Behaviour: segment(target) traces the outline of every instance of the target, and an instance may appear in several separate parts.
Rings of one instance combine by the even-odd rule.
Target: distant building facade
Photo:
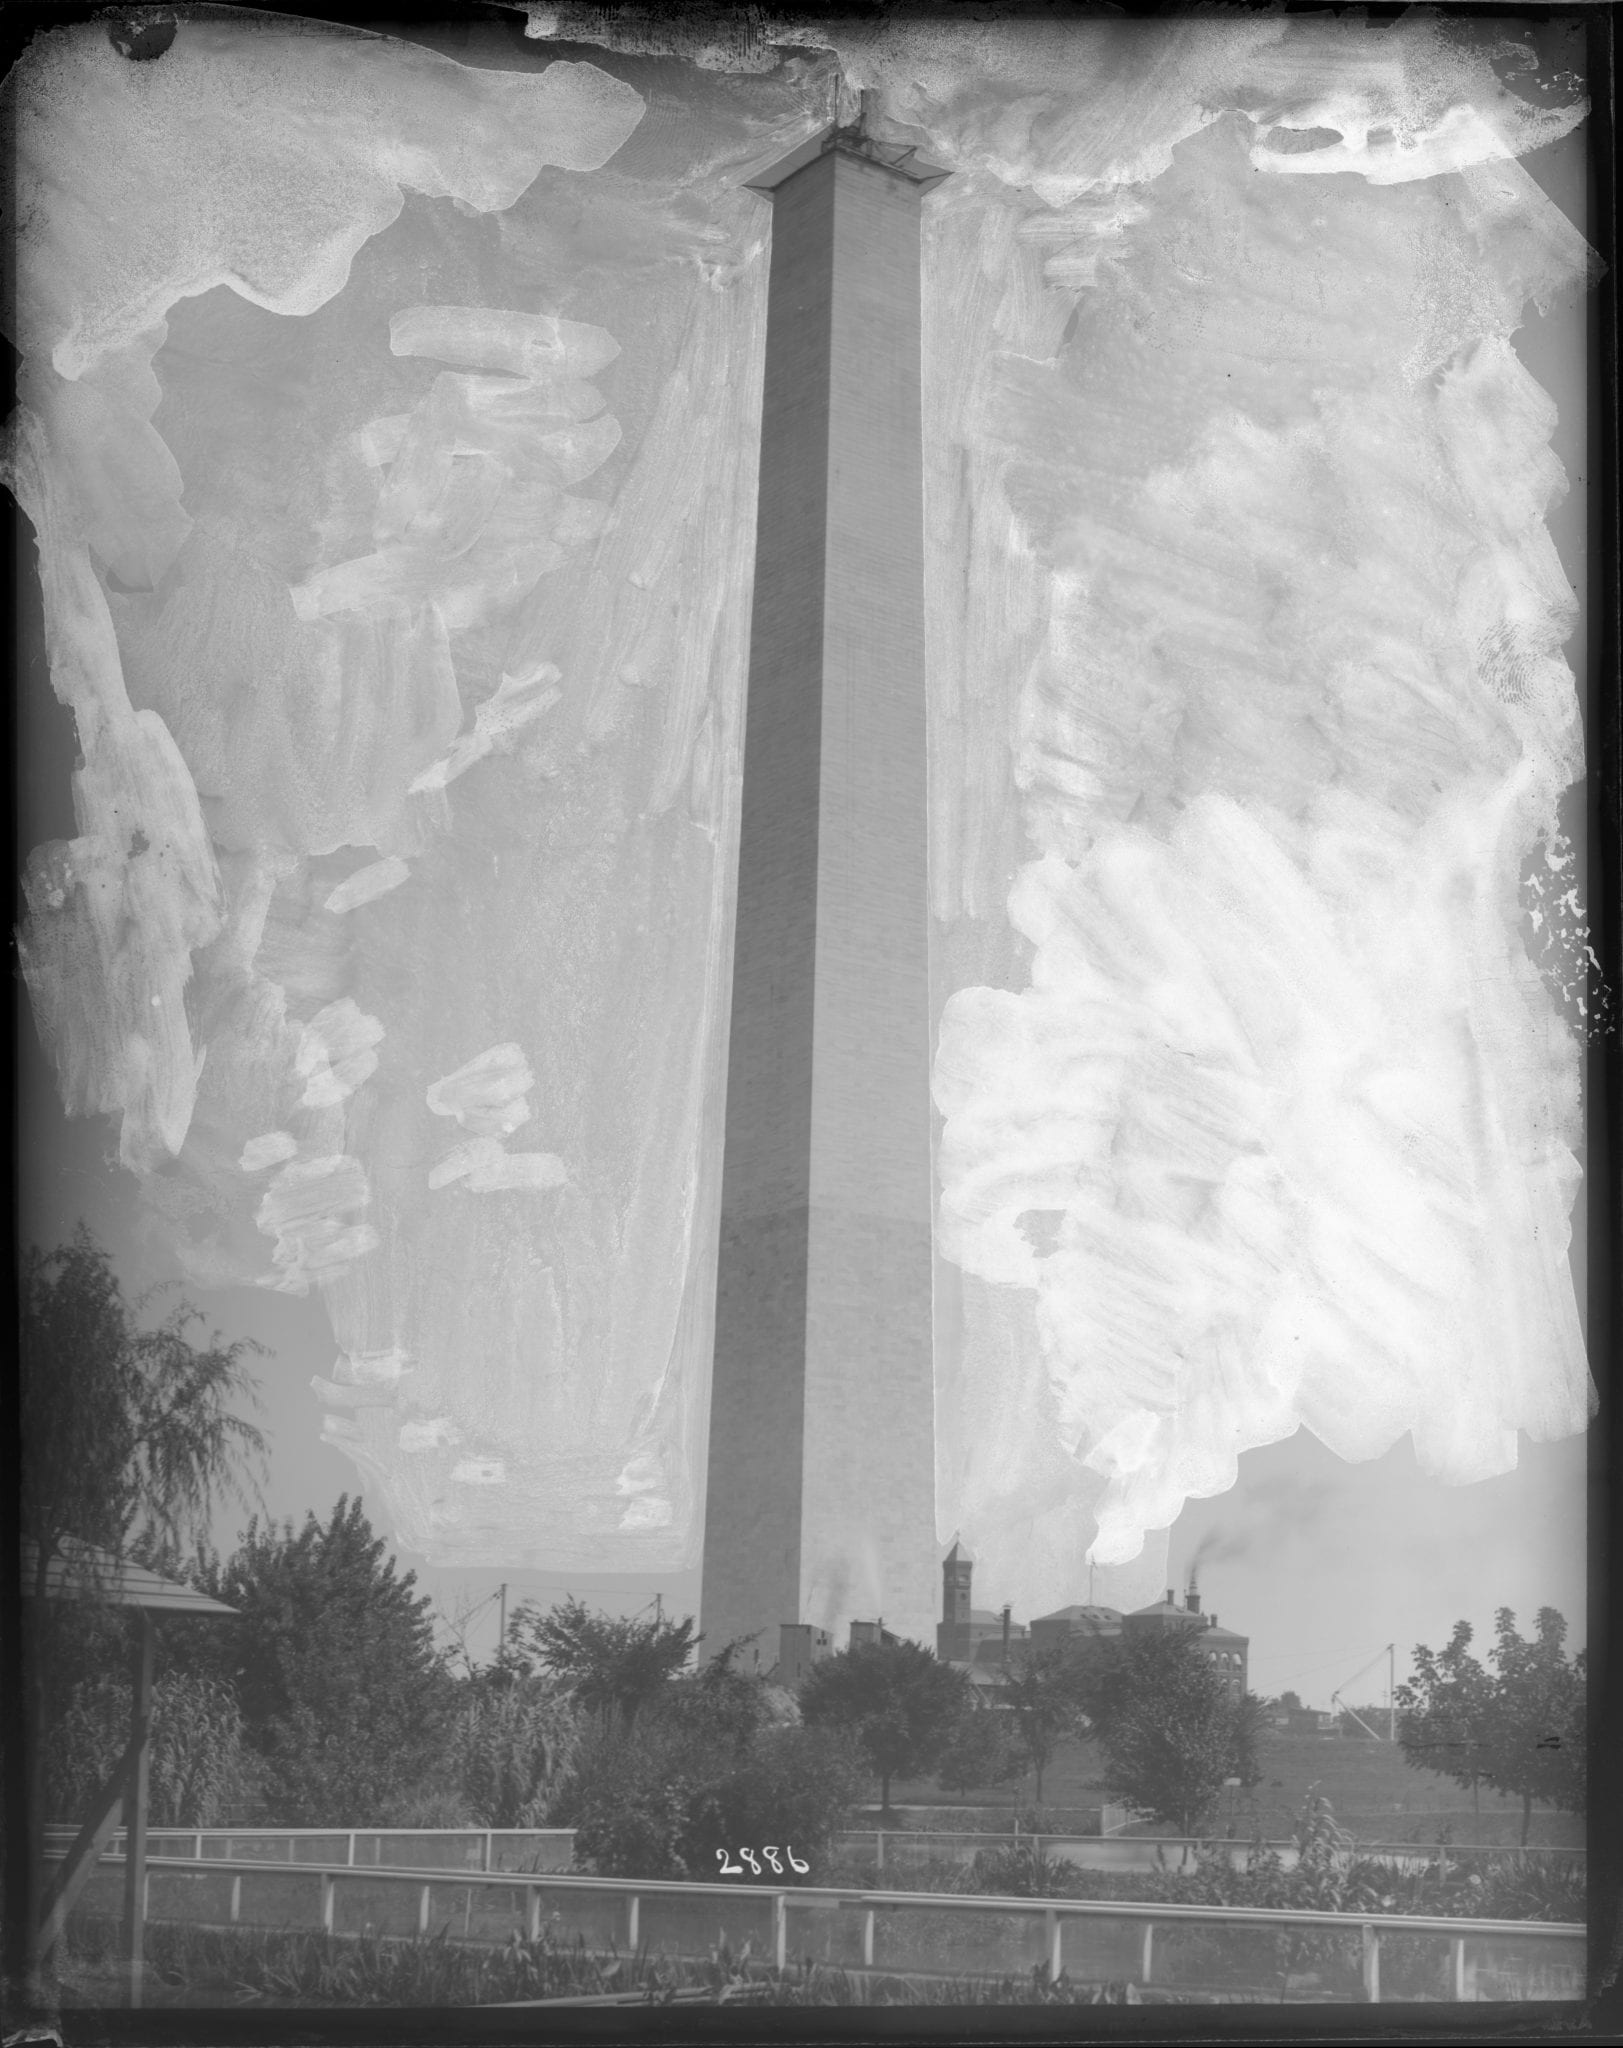
[[[1121,1636],[1124,1617],[1121,1612],[1106,1606],[1088,1604],[1068,1606],[1033,1620],[1030,1626],[1032,1647],[1039,1650],[1065,1648],[1078,1642],[1115,1639]]]
[[[865,1646],[877,1646],[897,1643],[902,1639],[884,1626],[882,1619],[872,1621],[854,1620],[849,1625],[848,1648],[852,1650]]]
[[[814,1664],[833,1653],[833,1638],[829,1631],[804,1623],[780,1625],[779,1657],[776,1669],[776,1683],[791,1690],[797,1689]]]
[[[974,1558],[956,1535],[943,1563],[942,1619],[937,1628],[937,1657],[942,1662],[983,1669],[1000,1669],[1015,1655],[1022,1654],[1029,1640],[1025,1626],[1014,1623],[1009,1609],[996,1611],[974,1608],[971,1603],[971,1586]]]
[[[1169,1587],[1164,1600],[1126,1614],[1100,1604],[1070,1605],[1033,1620],[1028,1628],[1014,1623],[1007,1607],[999,1613],[972,1606],[973,1556],[956,1536],[943,1562],[942,1617],[937,1629],[937,1657],[974,1673],[995,1670],[1033,1651],[1107,1642],[1172,1629],[1197,1631],[1203,1655],[1233,1693],[1242,1694],[1247,1690],[1249,1638],[1220,1626],[1216,1615],[1203,1612],[1199,1591],[1191,1586],[1181,1605]]]
[[[1171,1587],[1167,1589],[1164,1600],[1123,1616],[1123,1634],[1186,1629],[1198,1631],[1202,1651],[1232,1692],[1242,1695],[1247,1689],[1249,1639],[1219,1625],[1217,1615],[1203,1613],[1199,1592],[1191,1586],[1180,1606]]]

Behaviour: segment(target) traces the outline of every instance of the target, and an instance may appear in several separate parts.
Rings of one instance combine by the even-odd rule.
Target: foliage
[[[1587,1915],[1583,1868],[1520,1856],[1514,1851],[1462,1851],[1443,1870],[1433,1863],[1405,1866],[1361,1852],[1340,1827],[1328,1801],[1311,1792],[1294,1831],[1302,1861],[1288,1870],[1272,1845],[1256,1841],[1233,1861],[1229,1850],[1206,1844],[1191,1867],[1150,1870],[1094,1869],[1058,1857],[1034,1862],[1030,1846],[1006,1844],[980,1854],[970,1866],[949,1858],[888,1860],[881,1870],[870,1855],[841,1857],[826,1869],[825,1882],[877,1890],[1030,1896],[1432,1916],[1583,1921]]]
[[[221,1993],[220,2003],[295,2001],[335,2005],[439,2007],[612,1993],[678,1975],[683,1983],[703,1982],[709,1973],[704,1963],[653,1965],[644,1959],[597,1954],[578,1936],[571,1940],[547,1931],[535,1943],[515,1938],[500,1947],[461,1942],[442,1931],[423,1939],[395,1939],[368,1934],[356,1938],[283,1929],[209,1929],[159,1922],[149,1923],[145,1942],[148,1965],[159,1982]],[[116,1964],[118,1929],[113,1922],[87,1919],[74,1921],[60,1971],[69,1985],[89,1968]]]
[[[363,1513],[361,1500],[342,1496],[325,1526],[308,1514],[301,1530],[251,1523],[237,1551],[223,1563],[204,1553],[193,1573],[204,1590],[240,1611],[236,1625],[184,1624],[173,1631],[194,1666],[231,1683],[240,1702],[250,1741],[267,1765],[265,1819],[270,1825],[381,1826],[431,1771],[441,1771],[456,1691],[433,1642],[428,1599],[414,1594],[415,1574],[400,1575]]]
[[[661,1694],[668,1681],[684,1667],[698,1639],[693,1620],[668,1621],[659,1616],[623,1618],[593,1612],[572,1598],[544,1613],[530,1603],[521,1603],[510,1620],[508,1636],[522,1668],[538,1665],[570,1692],[581,1708],[629,1728],[643,1709]]]
[[[1475,1788],[1483,1774],[1484,1727],[1488,1715],[1489,1675],[1470,1651],[1473,1632],[1469,1622],[1458,1621],[1448,1644],[1438,1653],[1421,1644],[1414,1650],[1414,1676],[1397,1687],[1394,1700],[1399,1709],[1398,1740],[1408,1764],[1447,1776],[1460,1785]]]
[[[1082,1873],[1070,1859],[1049,1856],[1034,1844],[1015,1844],[977,1853],[971,1868],[971,1891],[1000,1896],[1023,1897],[1050,1897],[1075,1895],[1071,1888]]]
[[[1120,1640],[1079,1669],[1078,1688],[1104,1757],[1106,1786],[1114,1796],[1152,1818],[1192,1835],[1211,1819],[1229,1777],[1254,1785],[1259,1777],[1256,1749],[1262,1711],[1254,1696],[1235,1697],[1201,1651],[1198,1630],[1182,1629],[1140,1634]]]
[[[162,1672],[154,1682],[150,1762],[150,1818],[153,1826],[208,1827],[252,1821],[260,1786],[261,1769],[247,1742],[235,1695],[219,1681],[194,1672]],[[129,1681],[106,1673],[73,1687],[66,1710],[52,1725],[44,1752],[48,1815],[77,1822],[89,1808],[123,1751],[128,1738],[132,1701]]]
[[[888,1811],[891,1778],[917,1776],[934,1768],[968,1706],[968,1685],[963,1675],[912,1642],[891,1640],[864,1644],[814,1664],[799,1689],[800,1708],[805,1724],[846,1731],[854,1736],[874,1773],[881,1778],[881,1805]]]
[[[568,1778],[550,1811],[552,1823],[576,1827],[575,1859],[602,1875],[715,1879],[719,1872],[717,1849],[735,1852],[740,1845],[791,1844],[800,1860],[816,1866],[861,1786],[848,1745],[827,1731],[763,1723],[746,1743],[726,1720],[708,1727],[698,1720],[690,1698],[674,1711],[664,1702],[644,1714],[633,1729],[598,1728],[582,1739]]]
[[[688,1809],[680,1846],[684,1863],[693,1877],[716,1877],[719,1867],[717,1852],[768,1843],[792,1847],[799,1859],[816,1869],[824,1861],[832,1834],[842,1825],[861,1790],[861,1772],[846,1743],[832,1729],[804,1728],[767,1728],[731,1769],[699,1788]]]
[[[1457,1623],[1447,1646],[1438,1653],[1420,1644],[1414,1652],[1414,1675],[1397,1688],[1398,1738],[1407,1762],[1469,1786],[1485,1783],[1522,1801],[1521,1842],[1527,1844],[1533,1802],[1539,1799],[1571,1813],[1583,1810],[1586,1796],[1587,1660],[1583,1651],[1569,1662],[1564,1653],[1566,1622],[1556,1609],[1540,1608],[1532,1640],[1520,1636],[1511,1609],[1496,1612],[1496,1643],[1489,1653],[1490,1672],[1470,1653],[1473,1631],[1465,1620]]]
[[[578,1732],[575,1717],[558,1688],[542,1677],[512,1678],[501,1672],[494,1679],[477,1678],[463,1686],[448,1745],[450,1769],[469,1811],[482,1827],[523,1828],[539,1825],[552,1791],[571,1755]]]
[[[78,1543],[123,1552],[139,1534],[179,1537],[202,1529],[219,1494],[242,1491],[236,1461],[262,1459],[265,1441],[257,1428],[234,1412],[234,1403],[255,1398],[242,1360],[263,1350],[249,1339],[225,1346],[217,1333],[200,1349],[188,1337],[200,1314],[183,1301],[157,1328],[143,1329],[125,1300],[109,1258],[82,1223],[68,1244],[48,1253],[31,1246],[24,1257],[20,1324],[22,1468],[20,1509],[23,1535],[36,1544],[40,1588],[48,1561]]]
[[[1001,1698],[1011,1713],[1020,1750],[1035,1777],[1035,1806],[1041,1807],[1044,1774],[1060,1742],[1078,1730],[1082,1723],[1081,1662],[1068,1647],[1038,1649],[1021,1660],[1006,1677]]]
[[[659,1714],[670,1725],[724,1738],[741,1751],[747,1751],[764,1728],[780,1715],[779,1697],[763,1678],[737,1670],[733,1655],[729,1652],[708,1662],[697,1671],[665,1685],[657,1700]]]
[[[935,1782],[949,1792],[974,1792],[985,1786],[1010,1784],[1025,1767],[1025,1758],[1010,1728],[1010,1716],[982,1707],[971,1707],[954,1723],[935,1765]]]
[[[1132,1985],[1049,1978],[1046,1968],[997,1978],[901,1977],[851,1973],[802,1959],[779,1972],[753,1959],[749,1943],[736,1951],[723,1939],[701,1958],[606,1955],[546,1933],[535,1943],[515,1938],[502,1947],[482,1947],[438,1935],[425,1939],[355,1938],[284,1930],[205,1929],[157,1923],[148,1926],[147,1960],[158,1983],[220,1994],[219,2003],[436,2008],[575,1997],[621,1997],[630,2005],[715,2004],[919,2006],[1136,2003]],[[64,2005],[99,1988],[93,1975],[116,1969],[118,1929],[109,1919],[74,1921],[60,1970]]]

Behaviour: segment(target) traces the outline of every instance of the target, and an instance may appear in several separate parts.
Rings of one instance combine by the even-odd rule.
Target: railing
[[[148,1834],[149,1855],[201,1860],[238,1859],[252,1861],[267,1860],[370,1868],[381,1866],[498,1872],[551,1871],[569,1869],[573,1855],[574,1829],[245,1828],[151,1829]],[[78,1831],[69,1824],[51,1824],[45,1830],[47,1854],[64,1851]],[[111,1839],[122,1842],[122,1829]]]
[[[216,1828],[151,1830],[149,1853],[206,1860],[232,1857],[298,1862],[490,1872],[567,1871],[572,1864],[574,1829],[416,1829]],[[979,1854],[1016,1851],[1071,1862],[1084,1869],[1136,1871],[1192,1870],[1201,1854],[1222,1854],[1233,1867],[1243,1867],[1256,1845],[1250,1840],[867,1829],[849,1829],[833,1836],[833,1847],[855,1857],[872,1853],[877,1868],[904,1868],[939,1859],[970,1868]],[[1364,1858],[1408,1868],[1433,1868],[1445,1878],[1450,1867],[1468,1860],[1501,1861],[1524,1856],[1563,1860],[1582,1869],[1587,1858],[1584,1848],[1509,1848],[1407,1843],[1360,1843],[1337,1860]],[[1287,1871],[1295,1867],[1299,1853],[1293,1841],[1264,1842]],[[47,1847],[64,1850],[77,1831],[68,1825],[47,1828]]]
[[[1586,1932],[1582,1925],[1129,1902],[1006,1898],[601,1878],[559,1873],[450,1872],[355,1865],[155,1856],[148,1861],[146,1909],[150,1918],[200,1925],[321,1929],[329,1933],[423,1936],[435,1931],[476,1942],[538,1941],[544,1929],[600,1950],[706,1955],[719,1935],[740,1947],[748,1939],[781,1970],[792,1957],[844,1968],[964,1978],[1024,1974],[1039,1966],[1086,1981],[1128,1981],[1167,1997],[1254,1994],[1280,2000],[1575,1999],[1583,1996]],[[122,1895],[122,1857],[108,1855],[91,1878],[80,1911],[116,1912]],[[1306,1958],[1319,1966],[1310,1973],[1290,1967]],[[1383,1957],[1392,1964],[1383,1994]]]

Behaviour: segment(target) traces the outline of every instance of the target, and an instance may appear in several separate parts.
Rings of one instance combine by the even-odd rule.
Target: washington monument
[[[930,1641],[935,1579],[931,1140],[920,373],[920,208],[923,189],[945,175],[851,127],[836,127],[753,181],[773,207],[701,1609],[707,1654],[752,1633],[763,1668],[776,1660],[780,1624],[804,1622],[842,1637],[854,1617]]]

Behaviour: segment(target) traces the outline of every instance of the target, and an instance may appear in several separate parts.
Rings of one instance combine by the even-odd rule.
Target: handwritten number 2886
[[[722,1875],[743,1875],[746,1863],[751,1872],[758,1876],[762,1874],[762,1865],[754,1850],[748,1847],[741,1847],[737,1853],[742,1860],[738,1862],[730,1862],[727,1850],[718,1848],[716,1854]],[[763,1845],[760,1854],[765,1858],[773,1873],[785,1874],[784,1865],[779,1859],[779,1845]],[[804,1874],[809,1868],[809,1864],[794,1857],[792,1846],[786,1846],[782,1852],[787,1858],[789,1869],[798,1874]]]

